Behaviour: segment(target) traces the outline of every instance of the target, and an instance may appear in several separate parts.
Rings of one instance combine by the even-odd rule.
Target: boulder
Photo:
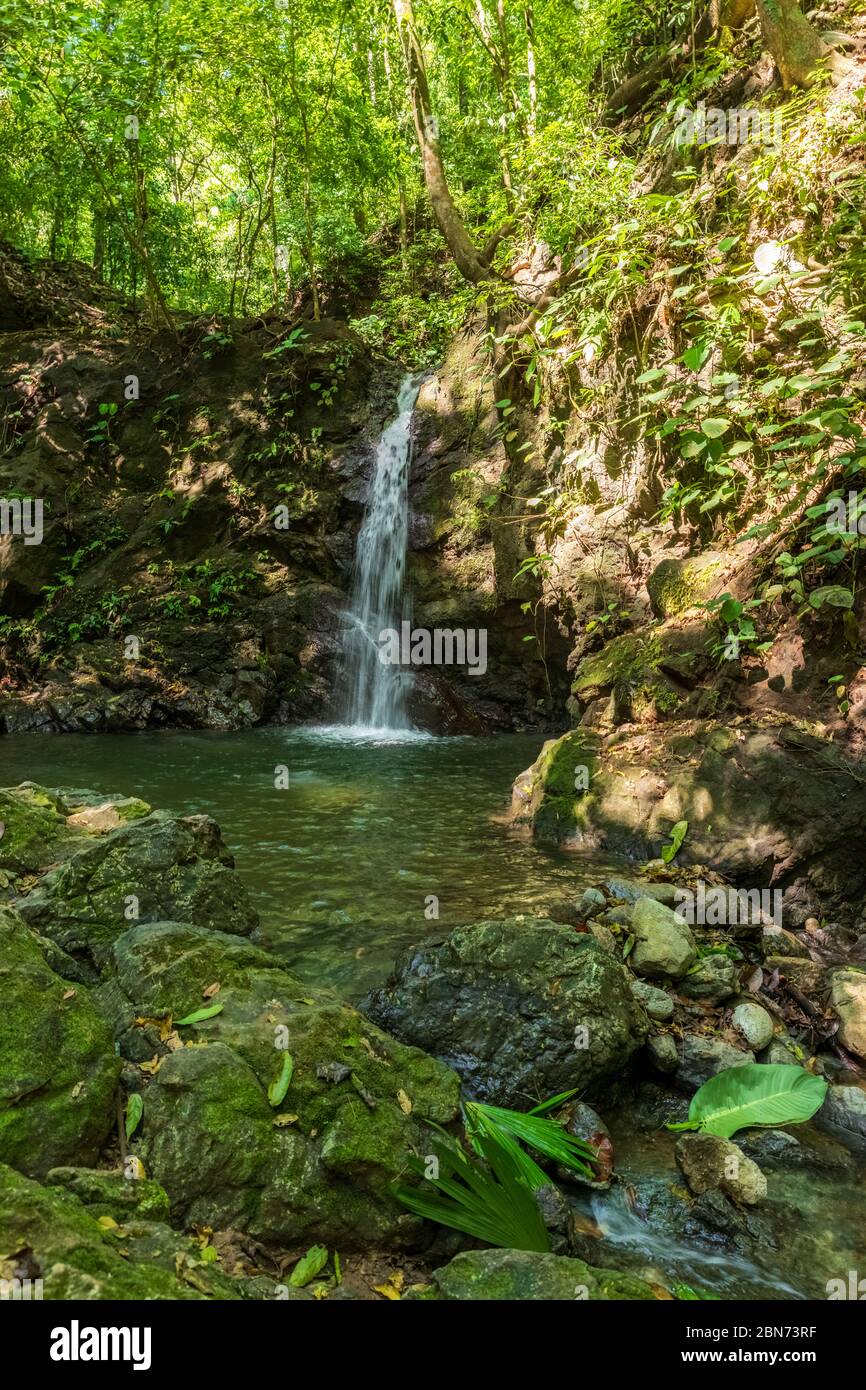
[[[658,1296],[645,1282],[629,1275],[588,1265],[581,1260],[552,1254],[502,1249],[465,1251],[433,1274],[435,1297],[448,1301],[590,1301],[651,1300]]]
[[[677,978],[686,974],[696,957],[696,943],[690,928],[678,914],[653,898],[645,897],[637,901],[632,913],[631,930],[637,941],[630,957],[630,964],[635,971],[645,976]]]
[[[682,1040],[680,1051],[680,1061],[677,1073],[677,1082],[689,1089],[697,1089],[712,1076],[729,1067],[756,1061],[752,1051],[742,1051],[715,1037],[698,1034],[686,1034]]]
[[[663,1022],[667,1021],[673,1016],[674,1008],[673,1000],[668,993],[641,980],[631,979],[629,983],[632,992],[644,1008],[651,1019]]]
[[[841,1020],[837,1036],[842,1045],[859,1057],[866,1059],[866,971],[848,968],[834,971],[831,977],[831,1004]]]
[[[168,1223],[170,1214],[168,1197],[163,1188],[153,1179],[128,1177],[123,1171],[111,1171],[78,1167],[57,1167],[49,1171],[45,1180],[47,1186],[61,1187],[70,1192],[86,1206],[93,1217],[107,1216],[121,1223],[133,1218]]]
[[[654,569],[647,582],[647,587],[653,612],[659,618],[675,617],[691,608],[702,605],[719,591],[725,570],[732,562],[732,557],[721,553],[708,551],[692,557],[663,559]]]
[[[691,999],[702,1000],[714,1004],[720,1003],[736,994],[739,988],[738,973],[735,963],[727,956],[716,952],[709,952],[700,958],[680,982],[678,987],[681,994]]]
[[[46,1300],[123,1301],[233,1299],[244,1296],[243,1285],[225,1275],[217,1264],[204,1260],[200,1245],[163,1225],[145,1222],[120,1227],[106,1220],[101,1224],[95,1209],[61,1186],[44,1187],[0,1163],[0,1279],[42,1280],[40,1296]]]
[[[685,819],[690,827],[677,859],[678,864],[710,864],[734,884],[755,890],[771,884],[783,892],[786,926],[797,926],[819,910],[845,924],[866,895],[866,777],[842,746],[792,725],[725,725],[709,720],[682,720],[639,729],[621,729],[606,737],[582,727],[546,744],[540,757],[514,784],[512,819],[542,841],[554,840],[570,848],[617,852],[645,860],[657,855],[675,823]],[[587,777],[575,782],[575,767],[586,766]]]
[[[655,1070],[664,1075],[669,1075],[676,1071],[679,1064],[679,1055],[675,1039],[670,1033],[659,1033],[651,1036],[647,1041],[646,1048],[650,1063]]]
[[[406,1174],[408,1156],[429,1151],[430,1124],[448,1125],[458,1115],[459,1077],[431,1057],[393,1040],[330,992],[305,986],[274,964],[271,957],[242,938],[179,923],[155,923],[130,929],[113,944],[111,973],[98,993],[103,1008],[113,1018],[122,1056],[146,1065],[142,1073],[143,1118],[130,1146],[169,1195],[173,1220],[239,1228],[261,1239],[288,1244],[311,1242],[349,1246],[419,1241],[422,1225],[391,1194],[392,1183]],[[209,1006],[203,992],[218,984],[209,1007],[222,1006],[220,1012],[193,1024],[172,1023]],[[273,1104],[267,1092],[282,1074],[287,1053],[292,1061],[285,1096]]]
[[[814,1123],[839,1135],[862,1143],[866,1142],[866,1090],[857,1085],[831,1085],[828,1089],[823,1105],[815,1118]]]
[[[545,919],[517,918],[459,927],[441,942],[426,943],[405,953],[388,981],[368,998],[365,1011],[388,1031],[431,1052],[457,1071],[472,1097],[519,1108],[575,1086],[585,1091],[596,1083],[621,1072],[647,1035],[646,1017],[630,991],[622,968],[591,937]]]
[[[172,918],[240,935],[250,934],[259,921],[222,840],[218,826],[207,816],[176,817],[160,810],[97,836],[86,835],[86,843],[60,865],[45,872],[34,889],[15,903],[25,920],[68,952],[83,954],[100,967],[108,961],[113,941],[135,922],[144,923]]]
[[[678,1138],[675,1149],[676,1160],[692,1192],[698,1196],[717,1189],[738,1203],[751,1206],[756,1205],[767,1196],[767,1182],[758,1165],[730,1140],[709,1134],[685,1133]]]
[[[98,1011],[87,988],[57,974],[46,961],[39,938],[15,912],[3,907],[0,911],[0,1162],[10,1163],[28,1175],[41,1176],[59,1164],[93,1164],[116,1119],[115,1092],[121,1069],[110,1027]]]

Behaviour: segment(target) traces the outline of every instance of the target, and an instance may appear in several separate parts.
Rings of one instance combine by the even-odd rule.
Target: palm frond
[[[475,1143],[479,1135],[498,1132],[510,1139],[511,1143],[522,1155],[522,1169],[525,1178],[534,1189],[544,1185],[550,1180],[531,1157],[518,1148],[516,1140],[548,1158],[590,1179],[593,1175],[593,1166],[597,1155],[589,1144],[571,1135],[558,1123],[534,1112],[524,1113],[476,1102],[467,1102],[464,1106],[467,1133],[471,1142]]]
[[[458,1144],[446,1145],[435,1141],[430,1145],[438,1164],[438,1175],[428,1178],[422,1187],[396,1186],[393,1194],[408,1208],[420,1216],[502,1248],[550,1252],[550,1242],[540,1209],[525,1179],[522,1167],[515,1159],[513,1141],[503,1144],[501,1135],[477,1135],[477,1149],[484,1163],[480,1163]],[[426,1177],[426,1165],[418,1159],[411,1165],[420,1176]]]

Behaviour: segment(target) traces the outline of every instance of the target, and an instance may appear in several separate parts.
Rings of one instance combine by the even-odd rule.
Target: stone
[[[692,1192],[699,1196],[708,1191],[719,1190],[736,1202],[751,1206],[760,1203],[767,1195],[767,1182],[758,1165],[730,1140],[713,1135],[698,1133],[684,1133],[678,1138],[675,1149],[676,1160]]]
[[[629,982],[632,992],[645,1009],[650,1018],[657,1021],[667,1022],[673,1015],[674,1009],[673,1001],[668,993],[644,981],[632,978]]]
[[[709,952],[701,957],[679,984],[679,992],[688,998],[702,1000],[715,1004],[720,1003],[736,994],[739,988],[738,972],[735,963],[726,955],[715,952]]]
[[[37,886],[16,904],[25,920],[68,952],[86,954],[100,968],[109,958],[112,942],[130,927],[131,920],[142,924],[171,918],[231,933],[248,936],[259,920],[222,840],[218,826],[207,816],[176,817],[160,810],[95,838],[87,834],[85,845],[59,866],[44,873]]]
[[[670,1033],[659,1033],[650,1036],[646,1045],[646,1050],[651,1064],[656,1071],[662,1074],[671,1074],[677,1070],[679,1063],[679,1054],[675,1039]]]
[[[661,618],[675,617],[691,608],[701,606],[719,591],[725,569],[732,564],[732,557],[723,553],[708,551],[695,556],[663,559],[654,569],[647,582],[653,614]]]
[[[42,1297],[47,1301],[123,1301],[235,1299],[245,1296],[242,1283],[225,1275],[217,1263],[206,1261],[198,1244],[160,1224],[145,1222],[112,1228],[99,1224],[97,1209],[81,1202],[74,1193],[63,1186],[44,1187],[0,1163],[0,1279],[42,1279]]]
[[[783,1035],[775,1035],[761,1058],[762,1062],[773,1064],[796,1065],[804,1065],[808,1060],[808,1055],[799,1044],[792,1039]]]
[[[732,1018],[733,1025],[741,1034],[750,1048],[756,1052],[760,1051],[771,1042],[774,1032],[774,1024],[771,1015],[757,1003],[752,1001],[743,1001],[734,1008]]]
[[[646,1283],[629,1275],[588,1265],[580,1260],[551,1254],[503,1249],[465,1251],[458,1255],[446,1266],[435,1271],[433,1278],[437,1298],[448,1301],[578,1301],[652,1300],[657,1296]]]
[[[152,1179],[127,1177],[123,1171],[113,1171],[75,1167],[59,1167],[49,1170],[45,1180],[47,1186],[61,1187],[70,1192],[85,1205],[93,1217],[110,1216],[121,1224],[133,1218],[168,1223],[170,1215],[169,1201],[165,1190]]]
[[[755,1058],[751,1051],[742,1051],[715,1037],[698,1034],[686,1034],[682,1040],[679,1066],[677,1074],[677,1082],[691,1089],[697,1089],[712,1076],[729,1067],[754,1062]]]
[[[642,896],[652,898],[671,908],[677,905],[677,887],[674,883],[658,882],[643,878],[637,879],[613,878],[606,881],[606,888],[615,898],[634,905]]]
[[[0,1160],[31,1176],[42,1177],[49,1169],[66,1164],[92,1164],[116,1121],[115,1092],[121,1068],[112,1033],[85,985],[71,983],[48,966],[38,937],[13,910],[0,907]]]
[[[809,958],[809,951],[807,946],[796,934],[781,927],[764,925],[761,932],[761,946],[765,956]]]
[[[808,959],[779,955],[765,957],[764,966],[765,971],[777,971],[808,996],[816,995],[823,991],[825,983],[825,970],[821,963]]]
[[[640,974],[649,976],[678,978],[686,973],[696,958],[695,939],[688,925],[671,909],[649,897],[642,897],[636,903],[632,913],[631,930],[637,941],[629,959],[632,968]]]
[[[647,1035],[646,1017],[633,997],[621,966],[590,936],[545,919],[517,918],[458,927],[443,940],[425,943],[406,952],[385,984],[368,998],[365,1007],[371,1018],[397,1037],[423,1048],[458,1071],[471,1097],[521,1109],[529,1097],[546,1097],[578,1086],[584,1092],[597,1083],[622,1072]]]
[[[98,993],[102,1008],[113,1020],[122,1056],[139,1061],[160,1058],[155,1076],[142,1075],[143,1118],[129,1146],[169,1196],[173,1221],[241,1229],[262,1240],[287,1245],[320,1243],[351,1247],[408,1243],[428,1238],[420,1221],[392,1196],[396,1179],[413,1180],[406,1166],[409,1154],[430,1152],[431,1125],[449,1125],[459,1114],[459,1079],[455,1073],[417,1049],[395,1041],[329,991],[302,984],[245,938],[169,921],[132,928],[114,942],[110,972]],[[146,1019],[182,1018],[202,1005],[203,991],[217,981],[222,1012],[200,1022],[175,1028],[187,1045],[176,1048]],[[294,1064],[286,1096],[277,1106],[270,1105],[267,1088],[280,1076],[286,1050]]]
[[[850,968],[832,972],[830,1001],[840,1020],[837,1036],[842,1045],[857,1056],[866,1059],[866,972]]]
[[[830,1085],[824,1102],[814,1119],[814,1123],[841,1135],[845,1133],[851,1138],[866,1142],[866,1091],[857,1085]]]
[[[579,921],[584,921],[596,915],[599,909],[603,910],[606,906],[606,897],[600,890],[593,888],[587,888],[582,895],[577,905],[577,916]]]

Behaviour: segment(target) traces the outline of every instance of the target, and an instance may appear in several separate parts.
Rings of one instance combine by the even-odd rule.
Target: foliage
[[[691,1099],[688,1122],[666,1125],[670,1130],[693,1130],[728,1138],[743,1128],[754,1126],[777,1126],[806,1122],[823,1105],[828,1082],[796,1065],[748,1063],[721,1071],[704,1083]]]

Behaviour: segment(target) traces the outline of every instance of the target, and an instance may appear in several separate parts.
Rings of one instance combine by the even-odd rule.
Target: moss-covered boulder
[[[430,1123],[448,1124],[458,1116],[459,1078],[433,1058],[395,1041],[329,992],[305,987],[247,941],[176,922],[132,928],[113,944],[113,972],[98,992],[103,1009],[113,1018],[123,1055],[146,1066],[142,1073],[144,1115],[132,1144],[147,1170],[168,1191],[174,1219],[240,1227],[261,1238],[289,1243],[309,1239],[348,1245],[417,1239],[421,1225],[391,1196],[391,1184],[405,1173],[411,1155],[428,1151]],[[205,1007],[204,991],[222,1007],[218,1013],[191,1025],[171,1024]],[[283,1075],[288,1053],[291,1073],[281,1099],[268,1089]]]
[[[122,1223],[131,1218],[168,1223],[170,1212],[168,1198],[163,1188],[152,1179],[127,1177],[125,1172],[68,1166],[51,1169],[46,1176],[46,1185],[60,1187],[72,1193],[97,1218],[105,1216]]]
[[[86,842],[62,863],[44,873],[35,888],[15,903],[27,921],[70,953],[81,953],[101,967],[107,961],[112,942],[135,921],[142,923],[173,918],[241,935],[251,933],[258,919],[214,821],[205,816],[176,817],[166,812],[154,812],[102,834],[86,834]]]
[[[0,908],[0,1160],[39,1177],[58,1164],[92,1164],[115,1121],[115,1093],[120,1070],[111,1029],[96,1008],[87,989],[59,976],[46,962],[39,940],[15,912]]]
[[[844,748],[794,724],[720,723],[709,720],[692,720],[621,731],[594,740],[588,790],[567,792],[567,775],[586,760],[587,733],[580,728],[545,746],[541,756],[513,785],[512,823],[529,829],[540,842],[555,839],[566,848],[607,851],[643,859],[656,858],[676,822],[688,821],[688,831],[676,863],[709,864],[740,887],[783,891],[785,926],[800,925],[808,916],[825,911],[847,922],[866,896],[866,765],[854,762]]]
[[[440,1300],[455,1301],[647,1301],[656,1299],[657,1295],[643,1280],[615,1271],[593,1267],[578,1259],[550,1254],[513,1250],[492,1249],[463,1252],[434,1274],[434,1296]]]
[[[0,881],[0,887],[8,887],[15,876],[35,873],[76,846],[86,844],[87,837],[83,830],[70,827],[65,809],[56,795],[34,783],[24,783],[17,787],[0,788],[0,822],[4,826],[0,840],[0,873],[6,881]]]
[[[582,713],[584,722],[600,728],[625,723],[653,723],[695,712],[700,699],[696,686],[710,666],[706,623],[699,622],[665,624],[639,632],[627,632],[611,639],[603,647],[580,662],[572,682],[570,709]]]
[[[520,1108],[575,1086],[583,1091],[621,1071],[648,1034],[646,1016],[629,988],[622,967],[591,937],[545,919],[516,918],[459,927],[443,940],[412,948],[398,962],[393,976],[367,1000],[366,1009],[380,1026],[435,1055],[459,1072],[473,1097]]]
[[[691,608],[703,605],[721,590],[726,569],[731,568],[732,558],[724,553],[708,551],[692,557],[663,559],[654,569],[646,584],[655,616],[662,618],[675,617]]]
[[[195,1300],[204,1298],[233,1299],[243,1296],[243,1287],[206,1258],[197,1244],[160,1224],[135,1220],[121,1226],[96,1212],[63,1187],[44,1187],[0,1163],[0,1280],[41,1280],[41,1297],[47,1300],[103,1300],[144,1301],[156,1299]]]

